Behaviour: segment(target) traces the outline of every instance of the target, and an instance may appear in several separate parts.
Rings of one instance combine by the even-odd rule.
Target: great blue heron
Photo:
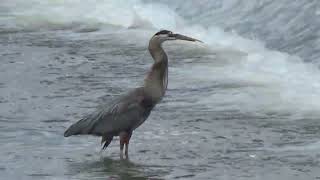
[[[123,158],[123,149],[125,144],[125,154],[128,158],[128,148],[130,139],[133,131],[143,123],[148,117],[151,111],[164,95],[167,88],[168,80],[168,59],[166,54],[162,47],[162,42],[169,40],[199,41],[199,40],[179,34],[175,34],[167,30],[161,30],[154,35],[150,40],[148,49],[154,61],[153,65],[145,78],[143,86],[132,90],[116,99],[108,105],[102,107],[95,112],[77,122],[72,125],[65,131],[64,136],[68,137],[72,135],[82,135],[86,134],[98,136],[102,136],[101,145],[104,143],[102,150],[106,148],[111,142],[114,136],[120,136],[120,157]]]

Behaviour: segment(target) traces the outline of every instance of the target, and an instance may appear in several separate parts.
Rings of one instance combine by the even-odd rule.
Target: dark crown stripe
[[[172,32],[167,30],[166,30],[162,30],[158,32],[154,35],[166,34],[170,34]]]

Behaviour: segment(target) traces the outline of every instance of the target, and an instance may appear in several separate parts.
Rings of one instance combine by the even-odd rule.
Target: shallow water
[[[27,8],[28,3],[16,0],[14,6],[11,0],[0,6],[1,12],[0,54],[1,63],[0,70],[0,165],[1,179],[214,179],[320,179],[320,140],[319,108],[320,82],[316,59],[307,59],[304,54],[309,50],[307,46],[295,47],[292,39],[288,40],[286,49],[271,45],[273,41],[267,38],[259,40],[250,40],[247,33],[242,32],[239,24],[219,25],[203,23],[218,16],[231,17],[222,9],[239,5],[243,1],[231,1],[213,14],[205,15],[197,3],[194,11],[185,11],[192,3],[179,4],[175,2],[171,7],[150,1],[143,2],[133,1],[127,4],[123,1],[99,2],[94,12],[82,14],[93,3],[70,1],[46,1],[42,4],[35,0],[33,8]],[[147,49],[148,40],[161,26],[202,39],[206,44],[182,42],[168,42],[164,46],[169,56],[169,86],[165,98],[154,110],[147,121],[134,132],[130,146],[130,160],[120,160],[118,140],[113,141],[105,152],[100,153],[100,139],[88,136],[64,138],[62,133],[72,123],[94,110],[96,106],[140,85],[152,61]],[[125,13],[120,14],[101,11],[108,8],[130,9]],[[255,6],[247,6],[246,13],[253,15],[246,22],[253,21]],[[259,38],[261,31],[248,29]],[[164,13],[161,17],[152,16],[155,12]],[[223,30],[230,27],[239,34]],[[308,37],[311,33],[304,31],[301,36]],[[210,7],[219,9],[220,6],[209,3]],[[56,12],[69,12],[58,16],[54,16]],[[270,37],[282,37],[275,32]],[[235,14],[244,15],[234,9]],[[263,17],[258,12],[256,18]],[[293,49],[301,49],[293,54]],[[311,57],[319,57],[315,52]],[[270,4],[261,7],[270,8]],[[134,13],[130,11],[140,10]]]

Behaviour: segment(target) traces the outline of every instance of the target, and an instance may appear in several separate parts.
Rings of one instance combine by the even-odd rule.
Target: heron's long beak
[[[184,35],[178,34],[174,34],[174,37],[178,40],[194,41],[197,41],[203,43],[203,42],[197,39],[189,37]]]

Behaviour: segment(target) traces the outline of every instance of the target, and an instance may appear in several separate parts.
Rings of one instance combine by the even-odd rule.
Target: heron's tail
[[[64,136],[64,137],[68,137],[73,135],[90,134],[94,123],[93,123],[91,119],[89,119],[85,118],[73,124],[65,131]]]

